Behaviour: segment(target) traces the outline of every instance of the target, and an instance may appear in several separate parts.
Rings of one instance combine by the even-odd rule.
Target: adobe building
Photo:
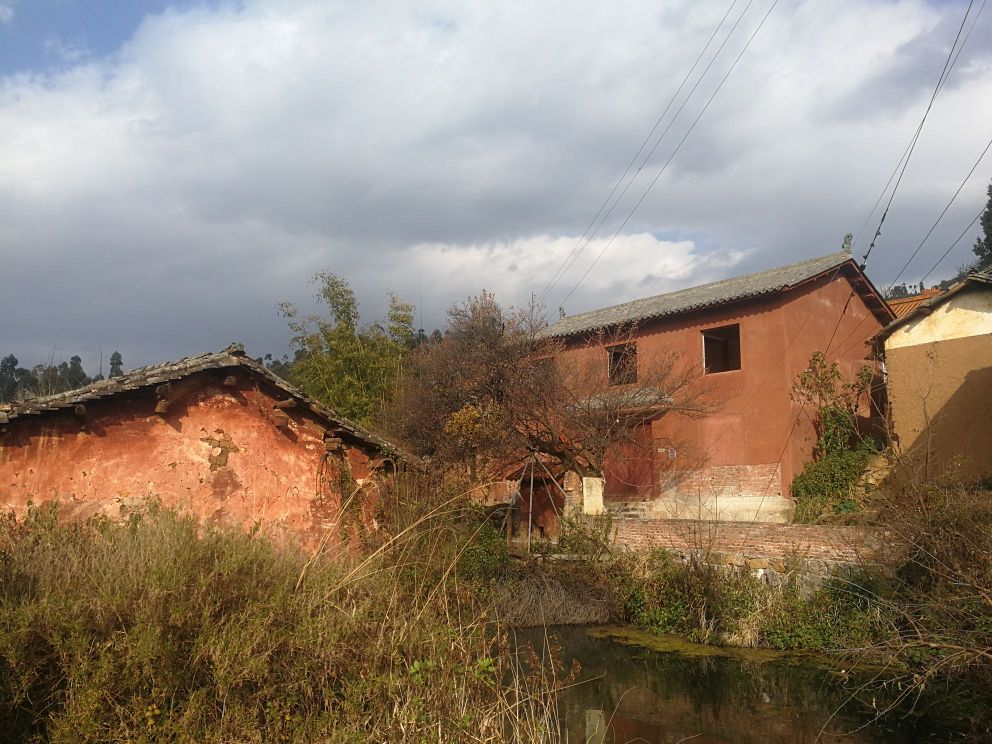
[[[665,413],[665,390],[644,391],[657,404],[638,433],[641,446],[618,454],[605,468],[605,485],[586,499],[586,512],[607,511],[623,518],[790,522],[794,508],[789,489],[793,479],[810,459],[816,438],[810,415],[793,396],[793,384],[818,350],[849,379],[869,360],[867,342],[893,319],[893,313],[850,255],[843,251],[778,268],[566,317],[540,333],[543,338],[556,341],[569,363],[595,370],[603,390],[632,391],[652,377],[652,364],[673,353],[698,370],[698,381],[717,409],[699,419]],[[631,329],[622,344],[606,341],[623,328]]]
[[[214,523],[261,529],[276,535],[295,535],[308,545],[338,531],[342,498],[371,478],[376,467],[398,454],[394,447],[314,401],[246,355],[238,343],[223,351],[142,368],[62,394],[28,400],[0,408],[0,510],[23,516],[29,504],[42,507],[55,502],[61,516],[79,520],[98,514],[119,518],[122,506],[135,505],[150,497]]]
[[[876,349],[884,361],[888,393],[890,439],[901,466],[897,474],[919,481],[940,477],[951,467],[956,475],[975,480],[992,475],[992,273],[975,272],[943,293],[928,299],[886,327],[875,339]]]

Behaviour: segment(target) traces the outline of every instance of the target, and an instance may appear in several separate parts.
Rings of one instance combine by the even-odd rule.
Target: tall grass
[[[392,520],[386,519],[386,537],[373,540],[362,554],[338,545],[315,556],[238,531],[205,528],[193,519],[152,506],[131,515],[122,525],[101,520],[80,524],[59,522],[52,514],[35,512],[23,521],[6,520],[0,527],[0,729],[8,742],[166,742],[547,741],[556,735],[556,692],[564,682],[557,667],[517,656],[499,625],[491,621],[477,586],[457,569],[467,538],[457,499],[438,506],[393,494]]]

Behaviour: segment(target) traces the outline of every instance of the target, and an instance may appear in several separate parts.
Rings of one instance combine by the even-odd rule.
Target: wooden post
[[[529,555],[531,551],[531,542],[533,519],[533,497],[534,493],[533,489],[534,473],[534,462],[533,459],[531,463],[530,482],[530,487],[529,510],[527,550]]]

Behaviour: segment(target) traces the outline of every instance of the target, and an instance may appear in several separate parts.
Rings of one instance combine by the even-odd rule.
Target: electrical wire
[[[960,54],[960,49],[956,57],[955,52],[975,0],[970,0],[967,8],[931,98],[911,141],[901,165],[901,170],[897,167],[899,174],[877,227],[873,238],[862,260],[862,268],[866,265],[869,257],[878,239],[881,235],[882,228],[903,178],[924,126],[936,98],[948,76],[951,68]]]
[[[778,0],[773,0],[771,5],[724,76],[665,163],[646,188],[618,228],[594,260],[563,299],[561,304],[568,300],[587,277],[619,235],[672,161],[690,135],[742,58],[778,3]]]
[[[911,138],[910,142],[907,146],[874,204],[858,231],[852,244],[857,245],[865,229],[871,220],[895,177],[913,145],[915,138]],[[947,72],[938,83],[938,90],[942,89],[951,71],[955,65],[964,47],[967,43],[978,22],[988,0],[983,0],[973,22],[961,44],[960,44]]]
[[[934,270],[940,265],[950,252],[964,237],[981,217],[985,210],[985,206],[982,209],[962,232],[954,242],[949,246],[935,263],[921,279],[921,283],[927,279]]]
[[[923,239],[907,260],[889,286],[886,291],[887,294],[896,283],[925,244],[956,199],[992,146],[992,139],[990,139],[970,170],[936,220],[927,232]]]
[[[727,10],[668,103],[621,176],[577,242],[538,298],[539,302],[543,300],[571,267],[591,241],[625,195],[672,126],[705,77],[754,1],[750,0],[722,42],[668,124],[649,151],[617,198],[605,213],[607,206],[652,137],[696,68],[715,37],[723,26],[738,1],[734,0]]]

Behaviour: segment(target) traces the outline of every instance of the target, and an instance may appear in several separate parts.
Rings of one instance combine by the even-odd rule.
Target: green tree
[[[294,334],[291,343],[297,356],[288,372],[291,381],[310,395],[347,417],[366,424],[391,399],[404,357],[416,338],[413,326],[414,307],[389,292],[386,327],[376,323],[362,327],[356,295],[348,282],[332,272],[324,271],[315,275],[314,282],[317,286],[316,300],[327,310],[324,314],[301,316],[292,303],[282,303],[279,307]]]
[[[65,384],[69,390],[85,386],[91,382],[91,378],[86,374],[83,368],[81,359],[77,354],[71,357],[65,371]]]
[[[0,402],[10,402],[16,400],[20,394],[29,394],[33,392],[36,386],[36,381],[31,371],[18,366],[18,359],[13,354],[9,355],[0,359]]]
[[[988,199],[985,209],[980,219],[980,224],[983,231],[983,235],[977,238],[973,250],[978,259],[978,268],[982,269],[987,268],[992,264],[992,182],[987,189]]]
[[[123,376],[123,362],[121,353],[115,349],[110,358],[110,366],[109,377],[111,378]]]

